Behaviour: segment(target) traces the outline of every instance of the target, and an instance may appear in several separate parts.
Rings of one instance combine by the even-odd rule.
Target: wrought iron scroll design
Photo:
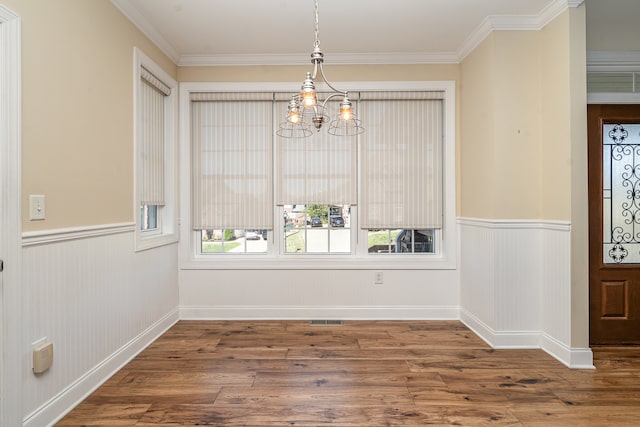
[[[626,163],[622,165],[624,172],[619,176],[622,180],[621,184],[626,190],[626,200],[621,203],[621,214],[625,219],[624,223],[631,227],[625,227],[621,225],[612,228],[611,232],[612,240],[616,243],[636,243],[640,242],[640,232],[637,227],[640,226],[640,164],[637,162],[640,157],[640,146],[636,144],[625,144],[624,141],[628,138],[628,133],[622,125],[616,125],[608,134],[616,144],[611,146],[611,157],[612,161],[622,162],[624,158],[628,159]]]
[[[609,226],[608,235],[604,239],[606,253],[608,257],[605,262],[621,263],[626,262],[640,262],[640,139],[636,138],[636,132],[640,136],[637,125],[629,125],[618,124],[607,126],[608,131],[603,142],[605,150],[609,149],[608,164],[604,166],[609,175],[608,180],[609,188],[605,188],[605,194],[609,193],[608,199],[609,203],[608,222]]]

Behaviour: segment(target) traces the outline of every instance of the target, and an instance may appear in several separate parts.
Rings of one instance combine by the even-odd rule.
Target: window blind
[[[140,166],[140,205],[156,205],[161,206],[165,205],[164,176],[164,138],[165,116],[165,93],[159,90],[157,84],[151,84],[148,79],[141,75],[141,106],[141,122]],[[150,74],[145,72],[159,82],[162,83]]]
[[[442,227],[442,197],[443,94],[439,92],[362,92],[359,107],[359,114],[367,129],[361,136],[361,160],[362,164],[360,226],[364,229],[388,228],[421,229]]]
[[[141,67],[140,77],[147,83],[152,86],[163,94],[163,95],[168,96],[171,94],[171,88],[164,83],[144,67]]]
[[[326,122],[318,133],[313,129],[313,133],[309,138],[299,139],[277,138],[276,143],[278,148],[276,184],[277,192],[276,201],[277,205],[300,204],[346,204],[357,205],[357,150],[356,137],[337,137],[328,134],[327,129],[330,123]],[[287,102],[276,102],[276,112],[287,112]],[[333,106],[336,111],[338,106]]]
[[[264,98],[265,94],[219,93],[204,93],[191,95],[192,121],[192,224],[194,230],[219,229],[272,229],[273,219],[272,163],[273,95]]]

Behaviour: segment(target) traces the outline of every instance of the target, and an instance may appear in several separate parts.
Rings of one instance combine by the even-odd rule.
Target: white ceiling
[[[319,38],[327,62],[336,63],[457,63],[493,30],[508,29],[540,29],[569,5],[576,6],[584,0],[319,0]],[[114,4],[179,65],[308,64],[314,40],[314,0],[111,0]]]

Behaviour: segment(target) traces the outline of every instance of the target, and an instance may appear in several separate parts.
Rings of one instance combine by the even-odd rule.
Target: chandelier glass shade
[[[293,95],[289,103],[286,117],[280,124],[277,135],[286,138],[303,138],[312,135],[313,128],[319,131],[325,124],[329,123],[328,133],[338,136],[350,136],[362,133],[364,129],[356,115],[347,92],[336,89],[326,78],[323,67],[323,54],[320,48],[319,33],[319,27],[318,0],[315,0],[315,38],[313,50],[311,54],[312,72],[307,72],[299,92]],[[314,83],[319,76],[331,90],[324,100],[320,100]],[[338,112],[332,115],[328,110],[327,102],[338,97],[342,98]]]

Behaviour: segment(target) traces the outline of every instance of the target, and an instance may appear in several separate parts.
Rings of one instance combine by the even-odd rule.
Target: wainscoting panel
[[[495,288],[492,284],[496,283],[495,236],[492,229],[484,223],[474,223],[470,224],[462,223],[459,230],[460,242],[460,251],[461,299],[460,304],[462,313],[466,312],[473,317],[475,323],[485,325],[482,327],[493,330],[497,328],[496,320],[495,293]],[[488,338],[481,334],[485,340]]]
[[[24,236],[23,254],[22,313],[21,331],[23,352],[22,371],[24,424],[37,426],[51,424],[171,325],[178,320],[177,245],[170,245],[138,253],[134,253],[134,235],[132,226],[118,225],[79,230],[34,233]],[[32,349],[35,343],[52,342],[54,347],[53,366],[47,371],[37,376],[32,371]]]
[[[571,257],[570,238],[569,233],[552,229],[543,229],[542,266],[542,281],[544,300],[544,313],[542,329],[546,334],[553,337],[561,342],[570,342],[571,336],[571,285],[571,275],[570,271]]]
[[[494,230],[496,244],[494,248],[496,273],[495,278],[495,283],[496,311],[496,330],[501,331],[527,332],[540,330],[540,319],[541,297],[540,287],[541,271],[540,234],[538,229],[523,227],[518,229],[508,228],[499,228]]]
[[[570,224],[562,222],[532,221],[499,221],[464,218],[459,220],[461,247],[461,319],[494,348],[542,348],[569,366],[589,367],[590,349],[571,349],[571,313]]]

